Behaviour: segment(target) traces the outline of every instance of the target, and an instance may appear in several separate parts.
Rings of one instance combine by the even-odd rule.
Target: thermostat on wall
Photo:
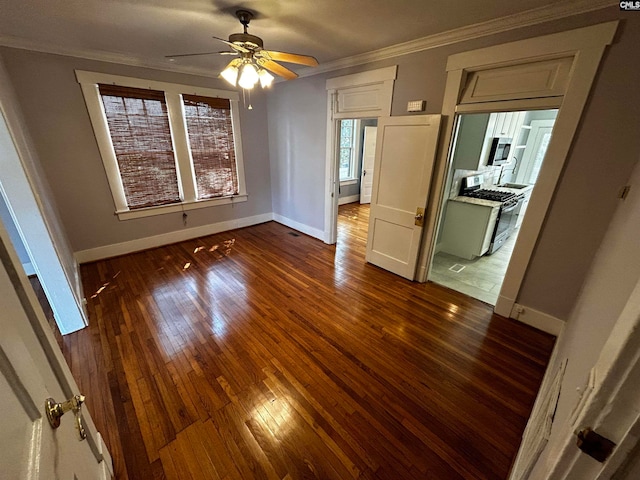
[[[425,110],[426,106],[426,101],[424,100],[417,100],[415,101],[409,101],[407,107],[407,112],[421,112]]]

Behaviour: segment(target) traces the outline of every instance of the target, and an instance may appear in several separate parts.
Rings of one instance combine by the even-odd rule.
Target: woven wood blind
[[[197,199],[204,199],[238,194],[238,181],[230,107],[230,103],[227,99],[204,97],[192,95],[183,95],[186,122],[197,186]]]
[[[158,91],[100,84],[99,88],[128,206],[133,209],[176,203],[180,202],[180,198],[174,154],[164,92]]]

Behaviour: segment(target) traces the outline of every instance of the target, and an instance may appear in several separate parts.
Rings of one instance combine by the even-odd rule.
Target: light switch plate
[[[424,100],[417,100],[415,101],[409,101],[407,105],[407,112],[421,112],[425,110],[426,105],[426,101]]]

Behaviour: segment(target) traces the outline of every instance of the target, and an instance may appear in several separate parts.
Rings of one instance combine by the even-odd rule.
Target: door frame
[[[443,104],[443,129],[432,189],[426,214],[425,231],[419,263],[417,279],[422,282],[426,281],[434,254],[444,195],[445,179],[450,168],[449,151],[453,137],[454,118],[457,113],[533,110],[559,108],[553,135],[538,181],[534,189],[495,308],[495,312],[506,317],[518,316],[516,301],[539,235],[581,117],[594,79],[606,46],[612,43],[619,21],[613,21],[592,26],[462,53],[450,56],[447,63],[447,79]],[[571,75],[565,93],[539,98],[501,100],[488,102],[460,104],[467,77],[474,72],[500,67],[506,67],[573,56]],[[544,330],[545,326],[533,325]]]
[[[359,201],[361,205],[364,203],[371,204],[371,192],[369,195],[369,199],[367,202],[363,202],[363,196],[362,192],[366,175],[365,164],[365,151],[367,143],[367,128],[370,136],[375,134],[377,140],[377,125],[375,126],[365,126],[363,129],[363,135],[360,178],[360,197]],[[375,161],[375,147],[373,150],[374,159]],[[375,171],[375,164],[373,169],[370,169]],[[373,188],[373,179],[371,182]]]
[[[337,241],[337,230],[339,191],[339,173],[337,149],[339,136],[339,119],[378,119],[383,116],[391,116],[391,102],[394,83],[397,73],[397,66],[393,66],[370,71],[328,79],[326,83],[327,95],[327,117],[325,167],[325,195],[324,243],[334,245]],[[339,100],[341,94],[350,90],[357,91],[363,102],[352,106],[340,105]],[[360,90],[367,87],[376,93],[374,102],[360,94]]]
[[[46,203],[47,197],[51,196],[44,181],[38,176],[37,156],[11,82],[3,63],[0,60],[0,150],[2,154],[0,176],[0,187],[13,214],[13,219],[19,229],[35,270],[53,310],[55,319],[62,334],[66,334],[83,328],[89,323],[82,300],[82,288],[80,284],[79,267],[68,245],[55,211],[55,207]]]

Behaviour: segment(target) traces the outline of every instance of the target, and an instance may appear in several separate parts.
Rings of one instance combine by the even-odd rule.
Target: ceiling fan
[[[228,41],[214,36],[214,38],[228,45],[233,50],[227,51],[169,55],[165,57],[170,59],[182,57],[217,54],[224,55],[235,55],[239,57],[232,60],[225,68],[220,75],[231,84],[247,90],[252,88],[259,82],[263,88],[270,86],[274,79],[271,73],[282,77],[288,80],[298,78],[297,74],[279,63],[284,62],[315,67],[319,64],[315,57],[283,52],[264,50],[263,41],[260,37],[247,33],[248,26],[254,14],[247,10],[237,10],[236,16],[244,28],[244,32],[231,34]]]

